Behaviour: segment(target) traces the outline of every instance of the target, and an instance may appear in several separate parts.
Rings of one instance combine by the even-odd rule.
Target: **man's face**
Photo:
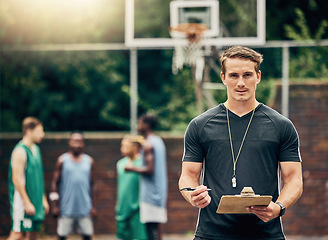
[[[139,119],[138,122],[138,132],[142,135],[144,135],[146,131],[146,129],[148,125],[141,120],[143,119]]]
[[[225,62],[226,72],[225,74],[221,73],[221,77],[222,81],[227,88],[228,95],[228,99],[244,102],[252,98],[255,98],[255,92],[257,85],[260,81],[261,77],[261,72],[256,73],[255,68],[255,63],[250,60],[246,59],[236,58],[228,58]]]
[[[45,133],[42,125],[38,125],[32,130],[30,130],[30,135],[33,142],[39,144],[43,139],[45,135]]]
[[[120,147],[121,155],[124,156],[129,156],[131,152],[132,144],[129,140],[125,139],[124,138],[121,142],[121,149]]]
[[[84,144],[84,138],[82,134],[78,133],[73,133],[70,138],[69,141],[69,145],[71,152],[75,155],[77,155],[83,152]]]

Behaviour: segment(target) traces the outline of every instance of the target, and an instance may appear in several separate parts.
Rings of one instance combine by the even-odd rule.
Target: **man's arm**
[[[149,141],[145,141],[143,144],[143,150],[144,160],[146,165],[142,167],[138,167],[131,165],[129,165],[125,167],[125,171],[132,171],[143,174],[147,174],[150,175],[154,173],[154,151],[153,146]]]
[[[49,206],[46,195],[44,193],[43,198],[43,206],[45,210],[45,213],[48,214],[49,212],[50,207]]]
[[[35,208],[33,204],[32,204],[26,191],[25,186],[22,181],[22,180],[24,176],[25,168],[27,157],[25,150],[21,148],[16,148],[13,153],[12,156],[12,180],[16,190],[18,191],[23,201],[26,214],[29,215],[34,215],[35,213]]]
[[[287,209],[293,205],[297,201],[301,195],[303,191],[303,187],[302,172],[301,162],[281,162],[280,164],[281,168],[281,172],[284,184],[280,194],[276,202],[281,202]],[[265,222],[267,222],[279,216],[281,208],[278,204],[271,202],[268,207],[253,206],[248,210],[256,215]]]
[[[49,198],[50,198],[51,206],[51,211],[54,216],[59,216],[60,211],[59,206],[59,195],[58,186],[60,182],[61,178],[61,174],[63,162],[62,157],[60,156],[57,161],[54,172],[53,177],[51,184],[51,192]]]
[[[91,177],[90,175],[91,186],[92,190],[91,191],[92,204],[91,213],[90,212],[91,217],[95,217],[97,216],[97,212],[95,206],[96,206],[97,194],[97,186],[95,181],[94,166],[94,160],[95,159],[91,158]]]
[[[196,190],[192,191],[181,191],[181,193],[186,200],[187,201],[193,206],[200,208],[203,208],[207,206],[211,202],[211,198],[208,193],[207,188],[207,187],[203,185],[199,186],[200,175],[202,170],[202,163],[187,162],[183,162],[182,164],[182,168],[181,175],[179,181],[179,189],[181,189],[187,187],[196,188]]]
[[[302,171],[301,162],[282,162],[280,163],[282,176],[284,185],[281,192],[279,198],[278,196],[277,202],[281,202],[287,209],[293,205],[300,197],[302,195],[303,189],[303,184]]]

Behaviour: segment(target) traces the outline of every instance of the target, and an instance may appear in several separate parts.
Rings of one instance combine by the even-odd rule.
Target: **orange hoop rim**
[[[173,31],[183,33],[187,35],[190,34],[201,34],[209,29],[206,25],[199,23],[183,23],[174,27],[170,26],[170,31]]]
[[[202,38],[203,33],[209,29],[206,25],[199,23],[183,23],[174,27],[170,26],[170,32],[177,32],[185,35],[186,39],[191,43],[198,43]]]

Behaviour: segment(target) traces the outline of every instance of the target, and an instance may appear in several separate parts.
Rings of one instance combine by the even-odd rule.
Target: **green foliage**
[[[117,90],[129,85],[125,76],[120,73],[121,64],[125,61],[125,57],[120,54],[116,54],[104,52],[95,52],[91,55],[87,52],[73,53],[19,53],[2,55],[1,68],[6,70],[1,72],[1,131],[18,131],[20,127],[20,120],[27,115],[33,115],[39,117],[45,124],[46,130],[57,131],[67,131],[75,129],[88,130],[129,130],[129,112],[121,109],[129,109],[129,96],[123,92]]]
[[[186,68],[177,75],[173,75],[171,68],[172,50],[161,51],[147,50],[145,51],[138,51],[139,55],[138,61],[140,62],[138,75],[139,81],[139,110],[140,114],[146,112],[154,114],[159,118],[161,130],[168,130],[175,131],[184,130],[188,122],[197,115],[197,111],[194,92],[195,92],[195,88],[190,69]]]
[[[325,20],[322,20],[313,38],[311,32],[304,14],[302,10],[296,7],[295,11],[297,16],[297,18],[295,21],[296,26],[298,29],[294,28],[296,27],[288,24],[286,25],[285,26],[286,36],[291,39],[296,40],[309,40],[314,39],[318,40],[322,38],[325,33],[325,31],[328,26],[328,21],[324,19]]]
[[[266,22],[266,36],[267,40],[284,40],[288,39],[285,29],[285,25],[289,25],[295,28],[296,24],[295,19],[299,19],[295,9],[300,9],[303,13],[304,17],[307,21],[311,35],[314,36],[314,32],[320,24],[321,21],[325,18],[328,7],[328,1],[316,0],[291,0],[287,1],[279,0],[271,0],[268,2],[267,0],[266,17],[267,21]],[[321,38],[326,40],[328,37],[328,31],[326,31]]]
[[[170,96],[170,100],[164,107],[160,108],[157,115],[160,117],[160,121],[161,125],[164,130],[179,131],[184,131],[189,121],[193,118],[198,114],[197,109],[195,97],[195,85],[192,78],[190,69],[184,69],[182,72],[174,76],[174,87],[167,85],[165,88],[166,93]]]
[[[291,51],[290,72],[290,78],[322,78],[323,76],[327,76],[328,70],[328,47],[310,47],[306,48],[300,48],[296,50]],[[322,38],[326,32],[328,28],[328,21],[325,19],[320,22],[319,26],[316,31],[312,34],[304,14],[302,10],[296,7],[295,11],[297,15],[297,19],[295,21],[296,26],[287,25],[285,26],[286,36],[294,40],[309,40],[313,39],[318,40]]]
[[[128,56],[121,52],[20,52],[16,53],[6,52],[1,55],[0,68],[5,69],[1,73],[1,131],[19,131],[22,119],[30,114],[41,119],[47,131],[69,131],[75,129],[90,131],[118,130],[123,131],[129,130],[130,118],[130,101],[129,72]],[[148,51],[139,51],[139,113],[152,112],[158,116],[161,124],[161,130],[184,130],[187,124],[197,113],[194,96],[194,84],[188,68],[174,77],[171,72],[171,50],[163,51]]]
[[[243,37],[254,36],[256,35],[257,28],[256,21],[256,1],[252,0],[245,1],[235,0],[221,0],[220,3],[221,8],[220,12],[220,16],[221,24],[224,24],[226,27],[226,31],[230,33],[226,35]]]
[[[165,37],[169,37],[169,7],[171,0],[163,0],[159,1],[155,0],[135,0],[135,38],[150,38]]]
[[[260,102],[267,104],[269,104],[273,99],[275,95],[275,81],[272,79],[268,79],[264,81],[263,80],[258,84],[256,92],[256,99]]]

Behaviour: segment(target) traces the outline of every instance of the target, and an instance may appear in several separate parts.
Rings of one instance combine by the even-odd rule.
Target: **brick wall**
[[[318,82],[310,82],[312,83],[294,84],[290,84],[289,117],[293,122],[298,131],[301,144],[301,154],[303,162],[303,169],[304,189],[302,197],[299,200],[292,208],[288,210],[284,218],[284,224],[285,232],[292,235],[328,235],[328,83]],[[280,102],[281,96],[281,86],[278,86],[276,100],[273,107],[279,111],[281,108]]]
[[[300,200],[291,208],[287,212],[283,219],[285,232],[288,235],[328,235],[328,111],[328,84],[322,83],[314,84],[290,85],[290,118],[294,123],[299,133],[301,144],[301,152],[303,161],[304,181],[304,192]],[[100,234],[115,233],[115,227],[114,208],[116,200],[116,161],[121,158],[119,150],[122,134],[105,133],[101,134],[89,133],[86,136],[86,147],[85,152],[93,156],[96,162],[96,176],[98,188],[98,199],[97,203],[98,217],[95,221],[95,233]],[[177,185],[183,151],[183,135],[174,137],[163,135],[168,152],[168,177],[169,185],[168,208],[168,223],[164,224],[163,230],[167,233],[185,233],[194,231],[198,211],[185,202],[177,190]],[[0,139],[0,202],[0,235],[7,235],[10,230],[9,206],[7,192],[7,171],[11,150],[19,139],[19,134],[11,134],[8,136],[2,135]],[[67,149],[67,133],[48,133],[41,145],[44,163],[46,190],[49,194],[51,178],[57,157]],[[46,216],[45,231],[48,234],[55,234],[56,222],[51,216]],[[280,111],[281,88],[278,84],[273,107]]]

